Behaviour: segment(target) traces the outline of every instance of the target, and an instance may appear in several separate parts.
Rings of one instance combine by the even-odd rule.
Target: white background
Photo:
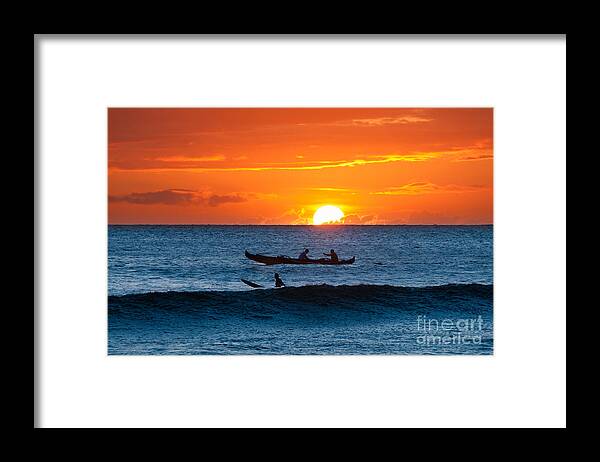
[[[51,427],[357,426],[440,427],[566,426],[566,38],[525,39],[371,38],[316,39],[178,38],[146,39],[37,37],[39,202],[40,269],[38,318],[39,386],[38,426]],[[385,107],[490,106],[495,108],[495,247],[495,355],[488,357],[108,357],[107,350],[107,113],[108,106],[358,106]]]

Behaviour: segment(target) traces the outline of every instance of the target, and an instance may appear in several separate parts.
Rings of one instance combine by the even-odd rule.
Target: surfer
[[[303,249],[305,250],[301,253],[300,254],[298,258],[300,260],[308,260],[308,258],[307,254],[309,253],[309,249]]]
[[[275,287],[277,288],[285,286],[284,282],[283,282],[278,273],[274,273]]]
[[[325,256],[329,256],[330,257],[332,262],[336,262],[336,264],[339,260],[339,258],[333,248],[332,250],[331,248],[330,253],[324,253]]]

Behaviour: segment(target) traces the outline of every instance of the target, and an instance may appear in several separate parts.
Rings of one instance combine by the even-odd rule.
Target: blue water
[[[493,354],[493,226],[109,226],[109,273],[108,288],[109,354]],[[244,249],[256,253],[297,256],[306,246],[314,259],[333,247],[341,258],[356,256],[356,264],[339,266],[305,265],[264,266],[244,258]],[[276,270],[288,287],[281,289],[251,289],[239,280],[245,278],[271,288]]]

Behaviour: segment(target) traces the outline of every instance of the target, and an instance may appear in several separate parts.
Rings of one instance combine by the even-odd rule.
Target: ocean
[[[488,355],[493,353],[493,226],[204,226],[109,225],[108,234],[108,353],[116,355],[219,355],[242,354],[312,355],[403,354]],[[309,258],[319,258],[332,247],[341,258],[357,257],[353,265],[285,265],[265,266],[247,259],[243,252],[296,256],[305,248],[310,249]],[[287,287],[274,289],[274,272],[279,273]],[[242,278],[264,285],[265,289],[253,289],[241,282]]]

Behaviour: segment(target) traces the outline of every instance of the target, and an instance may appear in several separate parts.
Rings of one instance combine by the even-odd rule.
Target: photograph
[[[34,429],[449,429],[566,428],[566,34],[83,34],[77,35],[35,34],[34,39]]]
[[[108,171],[108,355],[494,355],[493,202],[493,107],[109,107],[107,111]]]

